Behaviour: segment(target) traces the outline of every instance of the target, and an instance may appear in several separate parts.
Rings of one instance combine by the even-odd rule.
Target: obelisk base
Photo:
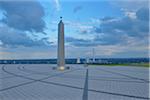
[[[62,66],[58,67],[54,67],[51,69],[61,71],[69,70],[71,68],[69,66],[65,67],[66,66]]]
[[[65,70],[65,67],[64,66],[60,66],[59,68],[58,66],[58,70],[63,71]]]

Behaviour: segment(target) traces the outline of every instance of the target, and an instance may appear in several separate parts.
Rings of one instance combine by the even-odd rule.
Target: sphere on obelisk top
[[[62,16],[60,16],[60,20],[62,20]]]
[[[60,21],[58,25],[58,42],[57,55],[57,63],[58,69],[63,70],[65,69],[65,54],[64,41],[64,23],[62,21],[62,17],[60,17]]]

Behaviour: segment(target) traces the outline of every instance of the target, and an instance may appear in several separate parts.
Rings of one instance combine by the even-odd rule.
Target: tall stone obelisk
[[[63,70],[65,69],[65,54],[64,41],[64,23],[62,21],[62,17],[60,17],[60,21],[58,25],[58,43],[57,56],[57,63],[58,69]]]

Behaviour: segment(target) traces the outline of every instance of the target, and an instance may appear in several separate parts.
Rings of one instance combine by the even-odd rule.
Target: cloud
[[[66,38],[66,42],[70,44],[71,45],[78,47],[88,47],[86,46],[90,47],[89,46],[91,47],[103,45],[103,46],[106,45],[114,45],[119,44],[117,45],[125,44],[129,43],[130,39],[129,41],[130,37],[123,35],[116,35],[118,34],[114,35],[115,34],[111,35],[105,35],[101,33],[101,34],[95,36],[95,38],[91,39],[85,39],[79,38],[81,39],[77,38],[69,37]]]
[[[10,27],[20,30],[25,31],[35,32],[39,32],[44,33],[45,23],[43,19],[44,15],[45,15],[44,10],[40,3],[34,0],[30,1],[0,1],[0,8],[4,11],[3,13],[5,17],[0,21],[6,24]]]
[[[70,37],[67,40],[67,41],[70,45],[79,46],[91,46],[108,45],[127,45],[130,43],[132,44],[137,42],[138,41],[142,42],[145,46],[145,44],[148,45],[149,29],[149,24],[148,26],[149,21],[148,17],[149,17],[148,13],[148,8],[140,8],[138,11],[134,12],[136,16],[135,18],[131,18],[131,16],[125,16],[121,18],[105,17],[101,19],[100,18],[101,22],[98,26],[94,26],[89,29],[85,30],[90,32],[85,32],[88,34],[85,34],[87,38],[89,33],[94,35],[94,38],[92,39],[85,39],[79,38],[81,39]]]
[[[55,6],[56,11],[59,11],[60,9],[60,4],[59,0],[53,0],[53,2]]]
[[[74,29],[77,29],[77,32],[81,34],[83,34],[90,33],[92,28],[94,27],[91,25],[88,24],[90,23],[83,23],[72,21],[67,21],[63,22],[66,23],[64,24]]]
[[[149,50],[147,45],[144,45],[137,41],[136,41],[134,45],[129,43],[128,45],[118,45],[120,44],[112,45],[100,45],[95,47],[91,46],[87,45],[89,46],[74,46],[76,47],[72,46],[66,47],[66,48],[67,54],[66,52],[67,57],[92,57],[92,49],[95,48],[95,54],[97,58],[101,58],[110,57],[110,58],[114,57],[118,58],[123,57],[148,57],[148,50]],[[78,51],[80,52],[77,52]]]
[[[140,9],[139,9],[136,14],[138,19],[146,21],[149,21],[149,8],[144,7]]]
[[[84,8],[81,7],[83,6],[76,6],[73,10],[74,13],[76,13]]]
[[[126,16],[132,19],[136,19],[136,17],[137,17],[135,12],[131,11],[125,11],[125,16]]]
[[[28,47],[40,46],[44,47],[42,46],[47,46],[51,44],[49,43],[47,38],[39,39],[31,39],[27,34],[23,32],[9,27],[5,25],[1,25],[0,28],[0,37],[1,47],[17,47],[21,46]]]
[[[117,0],[114,2],[113,0],[109,2],[111,3],[109,4],[113,4],[112,5],[120,7],[120,8],[125,10],[136,11],[141,8],[145,7],[149,7],[149,0]],[[133,5],[134,3],[134,7]]]
[[[0,46],[0,59],[46,59],[53,58],[57,56],[57,50],[56,48],[52,48],[47,46],[41,47],[37,46],[33,48],[29,47],[25,47],[24,46],[17,48],[7,47],[7,48],[5,47],[1,48]]]
[[[107,41],[113,43],[111,40],[116,40],[116,43],[123,43],[126,38],[123,37],[131,37],[136,38],[140,40],[142,38],[147,40],[144,41],[148,41],[147,37],[149,36],[149,30],[148,26],[149,21],[148,16],[149,18],[148,12],[149,14],[148,9],[142,8],[140,9],[136,12],[137,18],[132,18],[127,16],[122,18],[108,18],[110,19],[106,18],[102,19],[103,21],[100,26],[98,26],[95,30],[95,32],[100,33],[104,33],[105,35],[102,40],[103,41]]]
[[[80,47],[90,46],[94,46],[96,44],[92,42],[92,40],[81,39],[70,37],[66,37],[65,39],[67,43],[69,43],[71,45],[79,47],[82,46]]]

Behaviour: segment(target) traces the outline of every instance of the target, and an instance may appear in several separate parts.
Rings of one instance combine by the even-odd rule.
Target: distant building
[[[80,58],[77,58],[77,64],[78,64],[82,63],[80,62]]]
[[[89,58],[86,58],[86,63],[90,63],[90,62]]]

